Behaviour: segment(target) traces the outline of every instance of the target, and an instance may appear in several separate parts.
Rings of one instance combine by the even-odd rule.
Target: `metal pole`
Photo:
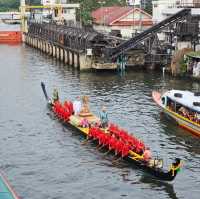
[[[141,0],[140,1],[140,34],[142,31],[142,14],[141,12],[142,8],[142,4],[141,6],[142,2]]]
[[[134,14],[135,4],[135,0],[133,0],[133,31],[132,37],[136,36],[135,35],[135,30],[134,32],[135,24],[135,19],[134,18],[135,18]]]

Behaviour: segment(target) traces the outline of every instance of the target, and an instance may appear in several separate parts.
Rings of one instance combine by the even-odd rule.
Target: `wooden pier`
[[[61,25],[49,24],[41,23],[43,24],[37,23],[32,23],[29,27],[28,31],[25,35],[25,43],[33,47],[38,49],[52,57],[57,59],[68,65],[81,70],[98,69],[108,70],[113,70],[117,68],[117,64],[110,62],[105,62],[103,56],[101,52],[101,47],[105,46],[109,42],[107,38],[106,40],[103,35],[92,30],[74,27],[69,27]]]

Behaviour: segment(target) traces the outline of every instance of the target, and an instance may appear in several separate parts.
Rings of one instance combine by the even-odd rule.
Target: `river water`
[[[150,198],[186,198],[199,199],[200,171],[200,147],[198,138],[192,136],[186,131],[179,128],[173,123],[160,114],[160,111],[151,98],[151,92],[155,89],[187,89],[195,91],[200,89],[199,81],[175,79],[167,76],[163,77],[161,73],[128,71],[122,76],[112,72],[91,73],[87,72],[80,73],[70,67],[66,66],[30,47],[21,45],[0,45],[0,95],[1,99],[0,108],[0,168],[7,176],[19,196],[23,199],[66,199],[71,198],[75,199],[84,198],[91,199]],[[123,162],[112,164],[112,156],[106,157],[91,145],[82,145],[83,138],[75,130],[65,128],[49,114],[40,85],[41,80],[46,83],[48,92],[57,87],[62,100],[67,99],[73,100],[78,95],[89,95],[91,109],[96,114],[103,104],[108,108],[109,119],[123,127],[144,141],[151,149],[154,155],[164,158],[165,166],[169,165],[175,157],[180,157],[185,162],[181,171],[173,182],[167,183],[160,182],[138,168],[131,168]]]

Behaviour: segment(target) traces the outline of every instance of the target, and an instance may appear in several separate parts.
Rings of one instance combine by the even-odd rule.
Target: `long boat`
[[[106,144],[100,143],[101,140],[100,137],[105,137],[112,133],[112,135],[117,128],[112,126],[112,130],[109,128],[104,129],[91,126],[90,125],[86,127],[80,126],[81,120],[87,118],[87,121],[92,124],[97,119],[98,119],[95,115],[83,116],[85,117],[80,116],[76,116],[72,113],[66,118],[67,117],[62,117],[62,113],[60,114],[55,110],[60,108],[56,106],[57,102],[53,102],[51,98],[49,98],[49,97],[46,90],[45,85],[42,81],[41,85],[47,104],[48,108],[53,112],[58,119],[60,121],[66,126],[70,126],[78,130],[86,139],[86,143],[88,143],[92,142],[98,145],[99,151],[103,150],[104,152],[106,151],[107,153],[112,152],[113,155],[116,155],[113,147],[112,149],[108,143]],[[124,161],[128,162],[130,166],[134,167],[137,166],[160,180],[166,181],[170,181],[174,180],[177,175],[177,174],[181,167],[181,160],[180,158],[176,158],[174,162],[170,165],[169,169],[167,169],[163,168],[163,160],[159,160],[155,158],[152,158],[151,161],[147,162],[144,159],[144,155],[132,149],[135,149],[135,145],[130,149],[126,147],[125,148],[125,144],[124,147],[121,153],[117,154],[117,156]],[[133,138],[129,135],[127,139]],[[134,138],[136,140],[137,144],[139,140]],[[99,132],[98,135],[100,136],[97,136],[97,132]],[[96,132],[96,138],[94,135]],[[60,102],[57,103],[60,104]],[[69,110],[68,113],[70,112]]]
[[[20,199],[17,195],[16,193],[11,186],[8,180],[2,172],[0,174],[0,199]]]
[[[185,129],[195,135],[200,137],[200,116],[199,118],[200,110],[200,94],[198,93],[194,93],[189,91],[177,90],[170,90],[161,94],[161,92],[155,91],[152,92],[152,96],[157,105],[161,108],[164,113],[175,121],[181,127]]]

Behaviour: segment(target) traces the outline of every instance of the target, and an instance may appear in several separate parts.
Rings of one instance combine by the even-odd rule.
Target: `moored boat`
[[[22,42],[22,35],[21,31],[0,31],[0,44],[6,44],[4,43],[8,44],[6,43],[11,44],[17,44]]]
[[[5,176],[4,174],[0,173],[0,199],[20,199],[17,195],[16,193],[11,186],[9,182]]]
[[[134,136],[130,134],[121,128],[114,124],[110,124],[107,128],[103,128],[97,125],[100,119],[93,114],[89,113],[76,115],[73,114],[73,106],[71,102],[67,101],[63,104],[58,101],[51,102],[53,101],[48,97],[44,83],[40,83],[44,94],[47,101],[47,104],[50,109],[55,115],[63,124],[67,126],[71,126],[78,130],[83,136],[87,138],[86,143],[92,142],[96,144],[99,151],[103,150],[107,153],[111,153],[117,157],[117,159],[122,159],[125,161],[130,163],[130,166],[137,167],[141,168],[159,179],[165,181],[172,181],[176,176],[181,166],[181,161],[178,157],[171,165],[169,170],[163,168],[163,160],[159,160],[155,158],[152,158],[148,161],[145,160],[144,153],[146,147],[143,142]],[[82,123],[86,124],[87,123],[88,125],[83,126]],[[81,122],[86,120],[87,122]]]
[[[179,126],[187,130],[193,134],[197,136],[200,136],[200,93],[194,93],[189,91],[177,90],[170,90],[166,92],[165,91],[162,95],[160,92],[154,91],[152,92],[152,96],[157,105],[162,108],[163,112],[177,122]]]
[[[0,19],[4,22],[2,23],[9,24],[20,24],[20,19]]]

